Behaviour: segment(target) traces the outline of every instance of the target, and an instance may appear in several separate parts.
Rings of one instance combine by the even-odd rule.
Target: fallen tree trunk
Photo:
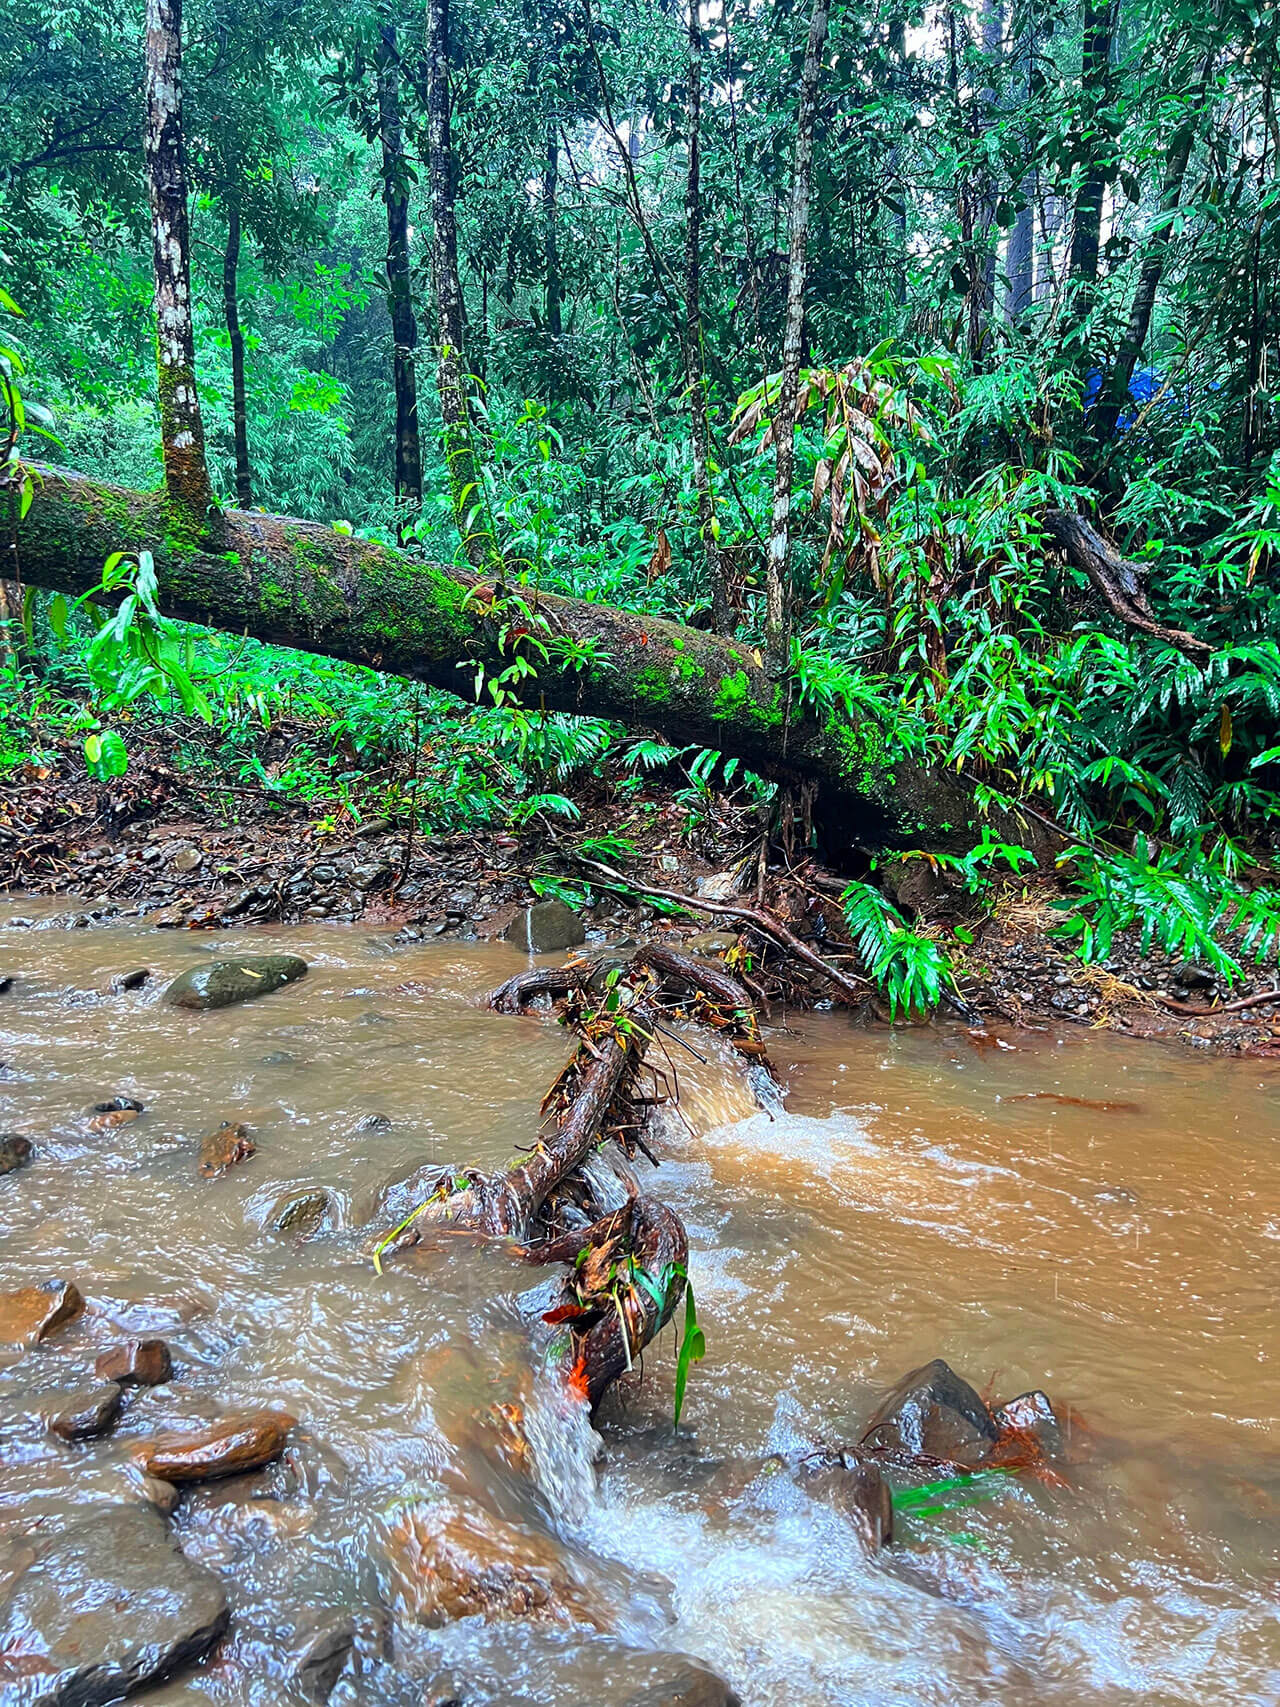
[[[523,688],[526,704],[611,718],[733,755],[767,776],[803,775],[818,782],[823,828],[834,844],[880,846],[969,847],[977,815],[969,789],[958,779],[891,756],[882,731],[872,720],[854,724],[841,715],[808,716],[789,703],[789,684],[770,675],[742,643],[605,605],[544,594],[536,597],[537,625],[512,642],[512,607],[495,612],[492,589],[470,571],[420,561],[324,525],[252,512],[226,511],[218,550],[175,532],[161,495],[116,488],[58,469],[33,465],[34,491],[25,517],[13,485],[0,502],[5,575],[76,596],[96,588],[110,553],[148,551],[154,556],[161,608],[172,617],[351,661],[469,696],[477,669],[505,670],[520,645],[538,666]],[[1000,828],[1034,848],[1045,839],[1030,821]]]
[[[1149,603],[1145,567],[1121,555],[1085,518],[1074,512],[1052,509],[1043,515],[1044,528],[1071,564],[1085,574],[1109,611],[1127,626],[1164,641],[1193,656],[1209,654],[1213,647],[1190,632],[1171,628],[1159,622]]]

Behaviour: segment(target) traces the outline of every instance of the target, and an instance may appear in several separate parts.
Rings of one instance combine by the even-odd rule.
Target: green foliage
[[[678,1428],[683,1407],[689,1372],[693,1363],[701,1361],[706,1351],[705,1335],[698,1323],[694,1294],[685,1269],[680,1265],[673,1265],[666,1278],[667,1290],[679,1279],[684,1279],[685,1308],[683,1325],[678,1345],[674,1398],[674,1426]]]
[[[1181,849],[1158,848],[1152,853],[1138,837],[1139,849],[1132,855],[1077,848],[1062,857],[1071,864],[1078,893],[1061,905],[1069,913],[1057,930],[1076,941],[1081,958],[1091,962],[1108,958],[1117,932],[1137,928],[1144,952],[1157,945],[1180,958],[1206,965],[1230,986],[1243,975],[1242,960],[1251,956],[1256,963],[1275,962],[1280,944],[1280,892],[1264,888],[1244,889],[1222,857],[1207,858],[1196,841]]]
[[[840,899],[852,941],[868,971],[889,1004],[891,1016],[936,1008],[945,986],[954,982],[949,960],[941,946],[928,937],[909,929],[894,906],[873,886],[861,881],[850,883]]]

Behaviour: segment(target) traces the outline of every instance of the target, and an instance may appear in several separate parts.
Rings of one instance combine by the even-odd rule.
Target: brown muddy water
[[[788,1086],[787,1112],[758,1112],[729,1060],[678,1061],[689,1130],[667,1117],[653,1189],[684,1217],[708,1356],[693,1372],[679,1436],[672,1430],[673,1332],[646,1356],[642,1383],[608,1402],[593,1432],[543,1368],[547,1277],[461,1238],[396,1259],[379,1278],[366,1254],[381,1192],[427,1160],[497,1166],[532,1137],[539,1099],[569,1050],[546,1017],[499,1018],[480,999],[521,962],[502,945],[396,945],[357,926],[220,935],[42,928],[40,906],[0,903],[0,967],[20,980],[0,1002],[0,1124],[36,1141],[33,1164],[0,1181],[0,1290],[55,1274],[79,1285],[87,1312],[45,1345],[0,1367],[0,1414],[18,1414],[38,1389],[68,1384],[124,1334],[162,1334],[174,1349],[175,1379],[134,1399],[113,1436],[74,1448],[18,1430],[1,1435],[0,1539],[55,1530],[87,1505],[129,1498],[128,1452],[148,1432],[237,1409],[281,1405],[299,1419],[286,1460],[271,1471],[186,1492],[173,1520],[185,1552],[221,1573],[233,1605],[232,1633],[211,1664],[146,1696],[158,1706],[285,1703],[292,1634],[320,1609],[354,1617],[356,1646],[331,1700],[399,1707],[456,1690],[468,1705],[621,1703],[649,1662],[622,1649],[699,1655],[756,1707],[1273,1703],[1280,1700],[1276,1284],[1280,1268],[1280,1083],[1275,1070],[1089,1034],[1010,1036],[1015,1048],[982,1048],[961,1029],[857,1030],[841,1015],[775,1016],[768,1040]],[[1001,1397],[1038,1385],[1075,1414],[1069,1487],[1007,1476],[993,1498],[904,1520],[882,1563],[863,1557],[845,1521],[761,1460],[857,1439],[881,1389],[934,1355]],[[479,1504],[556,1546],[593,1610],[593,1627],[468,1619],[434,1631],[414,1624],[386,1560],[405,1511],[439,1497]],[[203,959],[270,948],[303,954],[310,976],[251,1005],[194,1014],[159,1002],[165,981]],[[258,1151],[220,1180],[197,1175],[198,1139],[225,1118],[249,1123]],[[326,1190],[326,1223],[309,1239],[272,1229],[293,1196]],[[145,1103],[143,1117],[105,1133],[86,1130],[85,1106],[120,1093]],[[503,1451],[495,1403],[524,1409],[532,1464]],[[110,995],[111,977],[141,964],[154,970],[142,991]]]

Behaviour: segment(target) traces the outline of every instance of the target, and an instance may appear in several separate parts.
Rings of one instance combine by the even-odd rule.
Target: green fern
[[[841,901],[851,938],[868,971],[889,1004],[891,1016],[896,1018],[899,1011],[928,1010],[938,1006],[944,985],[955,981],[947,953],[932,939],[909,929],[895,908],[878,890],[866,882],[854,881],[844,890]]]

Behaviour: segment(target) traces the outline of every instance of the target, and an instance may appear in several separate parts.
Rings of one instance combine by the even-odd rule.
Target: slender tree
[[[1075,200],[1070,259],[1070,277],[1089,292],[1098,279],[1103,208],[1106,188],[1114,173],[1115,149],[1111,136],[1112,55],[1118,0],[1084,0],[1080,103],[1082,125],[1080,147],[1083,160],[1083,172]]]
[[[1105,445],[1113,436],[1127,401],[1134,370],[1148,335],[1155,303],[1167,260],[1174,219],[1181,201],[1184,180],[1212,76],[1214,53],[1212,49],[1204,62],[1192,96],[1168,153],[1156,223],[1148,238],[1124,331],[1094,414],[1094,432],[1100,445]]]
[[[788,285],[783,350],[777,402],[773,417],[776,446],[776,463],[770,537],[767,557],[765,638],[769,664],[776,670],[785,666],[787,646],[786,611],[798,388],[803,342],[810,192],[818,82],[829,19],[829,0],[814,0],[801,76],[788,229]]]
[[[248,443],[245,342],[240,320],[238,274],[241,246],[241,212],[238,198],[232,196],[227,207],[227,239],[224,253],[223,280],[224,311],[229,340],[232,366],[233,426],[236,497],[240,508],[247,508],[252,500],[252,485]]]
[[[558,126],[553,119],[547,123],[542,191],[544,268],[544,315],[548,335],[553,344],[561,340],[563,329],[562,311],[564,290],[560,264],[558,235],[558,190],[560,145]]]
[[[396,416],[395,437],[395,493],[398,506],[419,505],[423,492],[415,359],[418,332],[412,297],[408,219],[409,175],[405,152],[400,104],[400,66],[396,27],[389,23],[383,26],[377,72],[377,96],[382,188],[388,231],[386,266],[388,305],[393,335],[393,378]]]
[[[697,0],[690,0],[688,16],[688,55],[686,117],[688,154],[685,203],[684,334],[684,367],[690,414],[694,483],[697,501],[699,532],[712,604],[712,623],[717,633],[730,634],[735,626],[723,556],[719,546],[710,477],[710,440],[700,290],[701,223],[701,136],[702,36]]]
[[[445,452],[455,517],[465,553],[477,568],[498,562],[497,548],[489,525],[480,466],[476,455],[466,385],[463,293],[458,265],[455,193],[456,170],[452,143],[450,105],[450,35],[449,0],[428,0],[427,69],[426,99],[430,158],[430,186],[434,231],[432,256],[437,328],[437,381]]]
[[[218,512],[207,472],[204,429],[196,384],[187,198],[182,117],[182,0],[146,0],[146,115],[144,149],[152,223],[157,339],[158,401],[166,488],[171,505],[191,523],[204,528]]]

